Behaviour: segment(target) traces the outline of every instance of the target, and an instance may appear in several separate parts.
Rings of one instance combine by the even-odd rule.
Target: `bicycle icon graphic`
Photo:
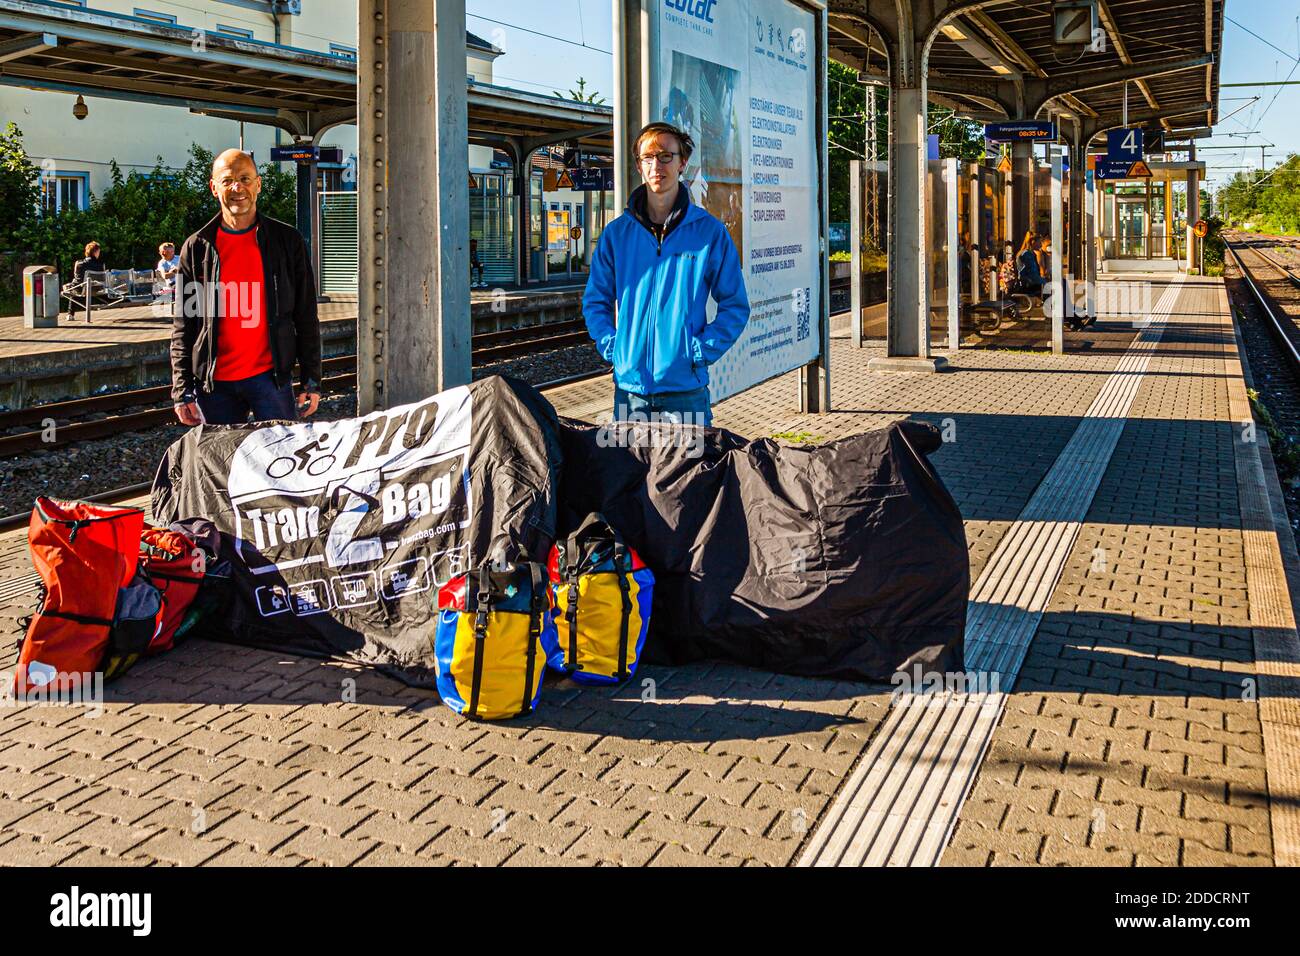
[[[329,453],[313,458],[313,452],[324,451],[329,438],[329,434],[322,434],[316,441],[293,452],[291,456],[283,456],[275,458],[268,466],[266,472],[271,479],[282,479],[296,472],[305,471],[309,476],[318,477],[328,472],[336,462],[336,457]]]

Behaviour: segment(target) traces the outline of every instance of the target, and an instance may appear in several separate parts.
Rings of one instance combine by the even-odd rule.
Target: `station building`
[[[112,161],[126,174],[184,167],[192,143],[214,152],[236,145],[249,151],[260,165],[269,160],[272,147],[295,142],[283,128],[220,114],[208,104],[177,102],[175,85],[162,74],[123,75],[117,84],[110,79],[116,53],[91,45],[104,31],[153,29],[198,44],[225,45],[272,60],[284,57],[330,61],[355,72],[357,9],[355,0],[70,0],[22,0],[23,19],[0,3],[0,18],[13,16],[12,30],[30,29],[32,11],[60,18],[48,63],[26,55],[7,62],[0,76],[0,115],[20,126],[28,156],[42,168],[42,198],[46,209],[88,208],[91,198],[110,187]],[[468,149],[470,225],[490,285],[543,281],[557,272],[573,276],[584,269],[588,245],[608,218],[612,196],[562,189],[546,191],[546,171],[562,165],[562,149],[536,145],[519,161],[510,148],[551,128],[611,126],[612,107],[571,102],[495,84],[494,62],[506,52],[483,37],[466,32],[466,78],[476,104]],[[316,144],[340,149],[342,162],[321,162],[316,167],[314,228],[322,293],[345,294],[356,291],[356,125],[350,122],[326,129]],[[79,76],[73,57],[61,58],[60,48],[102,69],[91,84]],[[610,136],[583,144],[591,156],[610,152]],[[532,117],[532,124],[514,125],[511,113]]]

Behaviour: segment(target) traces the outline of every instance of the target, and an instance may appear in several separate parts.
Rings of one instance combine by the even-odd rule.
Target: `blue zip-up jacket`
[[[625,391],[642,395],[696,390],[709,384],[708,366],[719,359],[736,341],[748,321],[750,309],[737,249],[723,223],[692,202],[682,184],[677,205],[665,226],[662,241],[656,238],[644,213],[644,185],[634,191],[624,212],[605,227],[595,248],[583,300],[585,323],[602,357],[613,364],[614,382]],[[711,293],[718,306],[713,322],[706,320],[706,303]]]

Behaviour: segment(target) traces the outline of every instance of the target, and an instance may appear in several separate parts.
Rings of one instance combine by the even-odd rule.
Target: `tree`
[[[85,243],[93,239],[102,244],[106,261],[112,268],[149,268],[157,261],[157,247],[165,240],[178,245],[217,214],[219,206],[209,187],[212,152],[192,143],[186,165],[179,170],[167,167],[159,156],[152,171],[124,174],[114,159],[110,161],[110,184],[101,195],[92,195],[87,210],[71,208],[32,215],[19,232],[18,245],[29,260],[55,264],[63,276],[70,276],[73,263],[82,256]],[[296,182],[293,174],[282,170],[273,162],[261,166],[262,189],[257,206],[262,214],[291,223],[296,223]],[[0,216],[11,208],[7,202]]]
[[[848,187],[848,162],[855,158],[863,159],[865,149],[867,96],[874,90],[876,110],[876,154],[880,162],[886,161],[888,154],[888,92],[883,88],[866,86],[857,82],[857,71],[830,60],[828,65],[830,201],[829,220],[841,222],[849,220]],[[952,110],[930,103],[927,113],[927,128],[931,134],[939,134],[940,158],[956,157],[968,161],[980,161],[985,155],[983,125],[958,118]]]
[[[30,161],[22,142],[22,133],[15,123],[9,121],[0,132],[0,253],[15,251],[28,224],[35,218],[40,200],[39,169]]]
[[[1250,223],[1260,230],[1278,233],[1300,233],[1300,155],[1290,154],[1284,162],[1268,171],[1254,170],[1237,173],[1216,195],[1216,210],[1229,226]]]
[[[553,95],[558,98],[567,98],[576,101],[596,105],[604,105],[606,100],[594,91],[588,92],[586,88],[586,80],[580,76],[577,80],[577,90],[571,89],[567,95],[553,90]]]

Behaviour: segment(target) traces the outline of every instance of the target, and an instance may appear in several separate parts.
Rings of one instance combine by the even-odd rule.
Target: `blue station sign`
[[[1098,157],[1095,164],[1095,173],[1098,179],[1127,179],[1148,178],[1152,176],[1151,170],[1143,160],[1139,159],[1135,161],[1107,159]]]
[[[567,170],[572,181],[572,188],[577,191],[596,191],[614,188],[613,167],[579,167]]]
[[[984,128],[984,136],[986,140],[996,143],[1034,141],[1055,141],[1058,137],[1056,121],[1035,121],[1017,121],[986,124]]]
[[[1115,162],[1124,161],[1131,163],[1142,158],[1144,142],[1143,130],[1136,127],[1110,130],[1107,134],[1107,159]]]
[[[283,146],[271,148],[271,160],[275,162],[317,162],[320,158],[320,147],[312,145],[304,146]]]

